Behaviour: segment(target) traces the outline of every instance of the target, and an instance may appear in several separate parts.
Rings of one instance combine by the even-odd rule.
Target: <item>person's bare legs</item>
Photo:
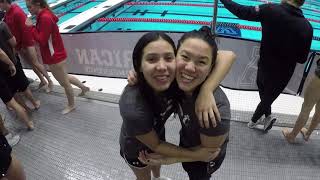
[[[284,136],[289,143],[293,143],[296,137],[305,125],[309,117],[311,111],[314,105],[319,101],[320,97],[319,89],[320,85],[320,79],[317,77],[313,77],[306,89],[304,96],[304,101],[302,106],[301,111],[296,122],[292,131],[291,132],[286,128],[283,129],[282,132]]]
[[[29,107],[28,107],[26,103],[21,94],[22,93],[16,93],[14,96],[14,98],[16,101],[18,103],[27,111],[31,112],[33,110]]]
[[[50,70],[55,78],[64,89],[68,100],[68,104],[66,108],[62,111],[62,114],[66,114],[70,112],[75,109],[74,96],[74,94],[73,89],[69,80],[68,75],[65,70],[65,60],[61,62],[56,64],[49,65]]]
[[[38,61],[37,54],[36,50],[34,46],[30,46],[20,50],[20,53],[23,58],[32,66],[32,68],[39,78],[40,80],[39,88],[40,88],[47,85],[46,91],[49,92],[52,90],[53,84],[53,83],[48,74],[46,70],[42,64]],[[45,81],[44,76],[47,80],[47,82]],[[48,84],[46,83],[48,82]]]
[[[318,125],[320,122],[320,100],[319,100],[316,105],[315,112],[315,113],[310,124],[308,128],[303,128],[302,127],[301,132],[305,141],[308,141],[310,137],[310,136],[314,130]]]
[[[5,104],[7,105],[13,109],[14,109],[14,110],[17,114],[20,119],[26,124],[29,130],[33,130],[34,128],[34,126],[33,121],[31,121],[26,111],[20,104],[16,102],[14,98],[13,98],[8,102]]]
[[[11,155],[12,159],[11,163],[7,172],[7,175],[2,179],[0,180],[26,180],[26,178],[25,173],[21,164],[12,153]]]
[[[70,75],[68,75],[69,80],[71,84],[76,86],[81,89],[81,92],[77,95],[80,96],[84,96],[86,93],[87,92],[91,89],[90,88],[86,86],[78,79],[74,76]]]
[[[29,87],[27,87],[25,91],[23,93],[26,98],[31,102],[34,107],[34,109],[39,109],[40,107],[40,100],[36,100],[33,96],[33,95]]]
[[[160,174],[161,166],[150,166],[153,176],[153,177],[158,178],[160,177]]]
[[[144,168],[139,169],[131,166],[129,166],[132,170],[134,173],[136,177],[136,180],[151,180],[151,170],[149,166]]]

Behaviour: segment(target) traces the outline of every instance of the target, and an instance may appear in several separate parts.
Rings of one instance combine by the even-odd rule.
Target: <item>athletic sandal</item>
[[[289,137],[290,135],[289,129],[287,128],[283,128],[282,131],[282,133],[286,140],[290,143],[294,143],[295,142],[295,138],[293,138],[293,139]]]
[[[302,135],[304,140],[307,141],[309,140],[310,134],[308,137],[307,132],[308,130],[306,128],[302,128],[300,131],[300,132]]]
[[[13,137],[12,133],[8,133],[5,137],[6,138],[8,142],[11,147],[15,146],[19,141],[20,140],[20,136],[18,135],[14,135]]]

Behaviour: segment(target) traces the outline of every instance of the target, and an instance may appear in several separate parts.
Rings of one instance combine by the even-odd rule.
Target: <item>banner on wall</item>
[[[134,46],[137,41],[145,32],[107,32],[105,33],[92,33],[70,34],[62,34],[64,44],[68,54],[68,73],[97,76],[120,78],[126,78],[128,70],[133,69],[131,56]],[[257,68],[257,63],[259,59],[259,53],[260,43],[258,42],[243,40],[221,37],[217,38],[217,43],[220,50],[231,50],[235,52],[237,56],[237,59],[233,65],[231,70],[222,83],[223,86],[229,88],[243,90],[257,90],[256,82]],[[284,92],[295,95],[297,91],[303,75],[304,68],[304,64],[298,64],[294,74]],[[176,43],[182,34],[182,33],[167,33],[173,38]],[[314,71],[315,67],[315,63],[314,61],[306,82],[307,84]]]

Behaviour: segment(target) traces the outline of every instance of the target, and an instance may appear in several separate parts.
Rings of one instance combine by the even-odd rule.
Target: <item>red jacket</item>
[[[53,14],[49,9],[43,9],[37,16],[37,22],[35,27],[32,27],[32,33],[34,38],[39,44],[43,63],[48,64],[55,64],[60,62],[66,59],[67,56],[59,30],[57,23],[58,21],[58,17]]]
[[[12,4],[10,8],[6,13],[4,19],[10,30],[15,37],[17,42],[16,49],[19,50],[22,48],[35,45],[34,44],[34,40],[31,33],[31,28],[26,26],[25,23],[27,17],[23,10],[17,5],[16,4]]]

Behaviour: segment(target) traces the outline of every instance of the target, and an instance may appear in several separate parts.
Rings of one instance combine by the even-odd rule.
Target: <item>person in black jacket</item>
[[[262,37],[260,51],[260,58],[258,63],[257,84],[261,101],[257,107],[248,125],[249,128],[253,128],[258,124],[264,122],[264,130],[267,131],[272,128],[273,123],[277,120],[275,117],[271,115],[271,105],[274,101],[281,93],[287,85],[293,74],[296,64],[297,63],[305,63],[307,59],[310,50],[313,34],[313,29],[311,25],[304,16],[300,7],[304,4],[304,0],[284,0],[279,4],[263,4],[259,6],[244,6],[236,3],[230,0],[220,0],[229,11],[241,19],[261,22],[262,30]],[[261,120],[263,115],[265,115],[265,119]]]

